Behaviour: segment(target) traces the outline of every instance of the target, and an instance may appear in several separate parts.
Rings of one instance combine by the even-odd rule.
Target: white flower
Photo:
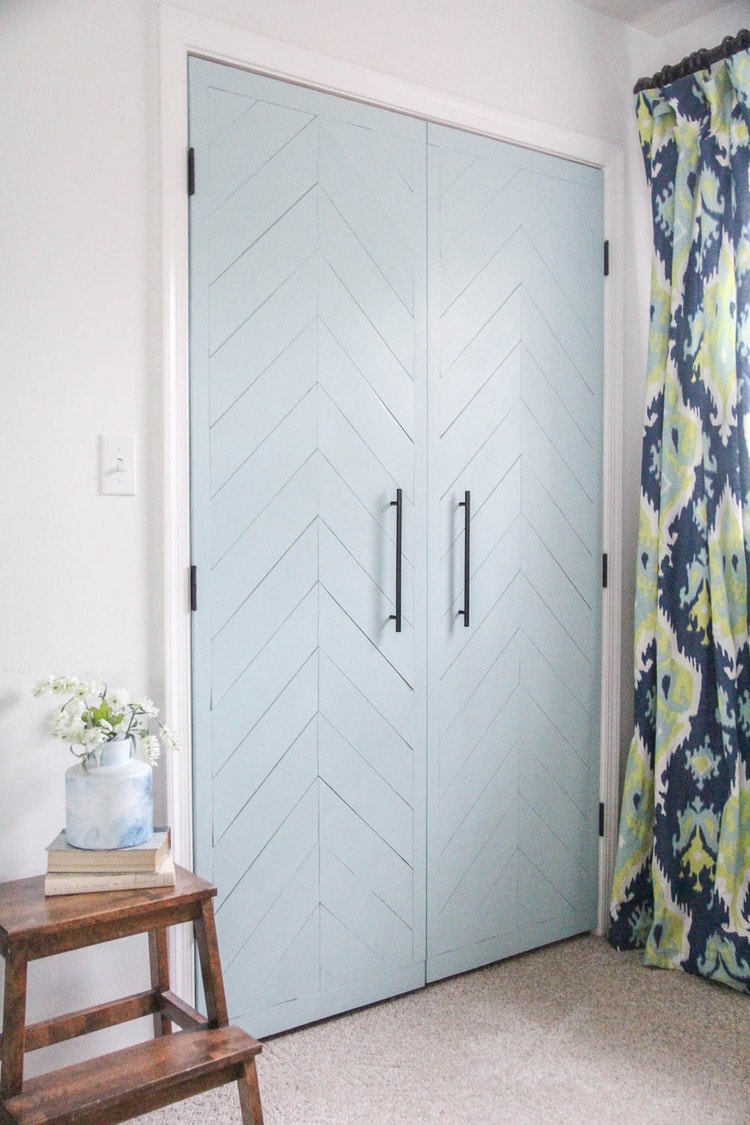
[[[75,698],[70,700],[64,705],[60,709],[59,713],[67,717],[68,721],[77,722],[82,720],[87,709],[84,701]]]
[[[52,691],[58,694],[72,694],[78,686],[79,682],[78,677],[68,675],[59,677],[53,680],[52,685]]]
[[[145,698],[133,701],[132,707],[137,711],[149,717],[156,717],[160,713],[158,709],[150,698]]]
[[[176,733],[169,728],[163,725],[160,728],[162,742],[167,750],[177,750],[180,746],[180,740]]]
[[[132,701],[135,709],[143,714],[147,714],[149,719],[155,719],[157,714],[159,714],[159,710],[153,700],[148,699],[147,695],[145,699]]]
[[[51,733],[65,742],[80,744],[83,742],[86,729],[82,720],[74,715],[70,715],[63,709],[53,715],[50,725]]]
[[[53,689],[54,677],[50,675],[42,678],[35,683],[32,689],[32,694],[38,698],[51,693]]]
[[[122,711],[129,706],[130,700],[129,694],[126,689],[120,688],[116,688],[108,693],[108,701],[110,706],[113,711]]]
[[[90,696],[102,696],[104,688],[98,681],[92,680],[81,681],[74,690],[73,694],[80,699],[84,699]]]
[[[65,741],[80,743],[83,739],[83,735],[85,728],[83,717],[85,710],[85,705],[77,700],[71,700],[57,711],[53,713],[50,723],[50,728],[53,735]]]
[[[82,740],[83,744],[87,749],[90,752],[101,746],[107,739],[107,733],[99,726],[85,729]]]
[[[161,749],[158,738],[154,735],[147,734],[140,737],[139,744],[138,756],[153,766],[157,763],[161,753]]]

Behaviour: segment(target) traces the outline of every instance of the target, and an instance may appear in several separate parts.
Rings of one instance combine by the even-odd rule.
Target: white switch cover
[[[114,436],[99,434],[99,490],[101,495],[136,495],[136,435]]]

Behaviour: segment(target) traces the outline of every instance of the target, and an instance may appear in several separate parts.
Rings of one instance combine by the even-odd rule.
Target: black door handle
[[[464,608],[458,612],[464,617],[464,626],[469,628],[470,620],[470,530],[471,508],[470,491],[464,491],[464,501],[459,502],[459,507],[464,506]]]
[[[402,488],[396,488],[396,500],[391,502],[391,506],[396,506],[396,577],[395,614],[390,615],[390,619],[395,621],[395,631],[400,632],[402,628],[402,506]]]

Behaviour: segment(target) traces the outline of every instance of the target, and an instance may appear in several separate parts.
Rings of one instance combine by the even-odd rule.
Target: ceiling
[[[582,5],[653,35],[663,35],[682,27],[711,12],[717,11],[727,6],[728,0],[576,0]]]

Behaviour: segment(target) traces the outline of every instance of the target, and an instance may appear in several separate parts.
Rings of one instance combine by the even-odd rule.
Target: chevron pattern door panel
[[[231,1018],[257,1035],[266,1035],[424,984],[425,944],[425,643],[426,585],[425,276],[426,254],[425,124],[200,60],[190,60],[190,143],[195,148],[196,191],[191,201],[191,374],[192,550],[199,583],[193,633],[196,868],[218,885],[217,923]],[[402,630],[395,632],[396,488],[403,489]]]
[[[602,346],[602,181],[598,171],[440,127],[428,126],[430,324],[430,609],[428,867],[428,979],[438,978],[589,929],[596,922],[598,839]],[[464,492],[470,491],[470,611],[468,628],[464,623]]]
[[[196,155],[196,192],[191,201],[191,464],[192,544],[199,594],[193,632],[196,868],[218,884],[217,919],[231,1017],[256,1035],[273,1034],[592,927],[596,917],[600,617],[602,182],[595,170],[204,61],[190,60],[190,136]],[[396,490],[403,494],[401,630],[395,631]],[[469,622],[465,624],[465,493],[470,494]]]

